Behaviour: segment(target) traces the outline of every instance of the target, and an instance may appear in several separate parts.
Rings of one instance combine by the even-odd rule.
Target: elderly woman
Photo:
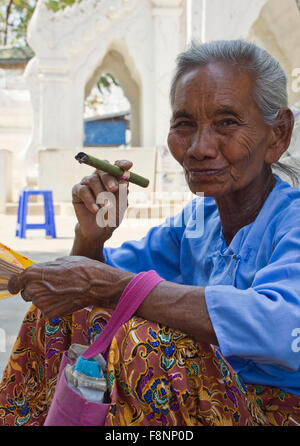
[[[97,226],[95,217],[99,209],[95,198],[103,191],[114,192],[118,207],[119,185],[115,178],[98,170],[73,188],[73,202],[78,220],[71,256],[31,267],[10,282],[10,290],[15,293],[22,289],[23,298],[34,303],[26,316],[3,377],[0,389],[0,416],[3,424],[43,424],[55,387],[61,355],[73,342],[88,344],[92,342],[108,320],[127,284],[141,271],[155,270],[164,280],[153,289],[130,320],[118,330],[108,353],[108,370],[111,405],[105,425],[300,425],[300,338],[300,263],[300,191],[273,174],[272,167],[288,148],[294,124],[293,115],[287,105],[286,76],[278,62],[266,52],[252,44],[240,40],[213,42],[201,45],[194,44],[179,57],[171,89],[172,114],[168,142],[171,153],[183,168],[189,188],[196,195],[203,192],[205,199],[197,197],[177,216],[154,228],[140,241],[127,242],[117,249],[103,247],[115,228]],[[204,205],[204,227],[198,224],[200,207]],[[131,162],[118,162],[125,171],[131,168]]]

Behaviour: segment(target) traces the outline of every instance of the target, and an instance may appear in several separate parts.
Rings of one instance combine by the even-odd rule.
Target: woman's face
[[[177,84],[168,139],[169,148],[173,156],[183,167],[188,185],[193,193],[201,192],[205,195],[217,198],[244,188],[261,176],[266,174],[264,167],[268,161],[268,150],[272,141],[271,127],[265,124],[261,113],[253,99],[253,81],[248,73],[244,71],[239,67],[219,62],[214,62],[202,67],[196,68],[184,74],[179,80]]]

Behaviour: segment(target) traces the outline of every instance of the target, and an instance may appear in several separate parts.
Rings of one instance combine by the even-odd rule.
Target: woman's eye
[[[224,119],[226,120],[222,120],[219,124],[220,125],[223,127],[225,127],[233,125],[237,125],[239,123],[235,120],[231,119]]]
[[[191,126],[193,125],[191,121],[181,121],[179,122],[174,124],[174,127],[186,127]]]

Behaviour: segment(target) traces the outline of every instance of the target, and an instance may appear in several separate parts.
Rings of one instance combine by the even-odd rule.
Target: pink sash
[[[54,396],[44,424],[46,426],[103,426],[109,409],[112,403],[97,403],[88,401],[73,389],[66,380],[64,370],[67,364],[74,364],[68,357],[66,352],[64,352],[61,363],[56,387]],[[144,300],[155,287],[164,280],[153,270],[140,273],[132,279],[123,292],[120,298],[119,302],[108,323],[92,345],[88,348],[82,356],[86,359],[91,359],[96,355],[105,351],[109,346],[118,329],[131,318]]]

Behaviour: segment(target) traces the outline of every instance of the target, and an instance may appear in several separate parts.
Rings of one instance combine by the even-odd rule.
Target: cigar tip
[[[79,152],[75,157],[75,158],[79,163],[83,163],[87,161],[88,159],[88,155],[83,152]]]

